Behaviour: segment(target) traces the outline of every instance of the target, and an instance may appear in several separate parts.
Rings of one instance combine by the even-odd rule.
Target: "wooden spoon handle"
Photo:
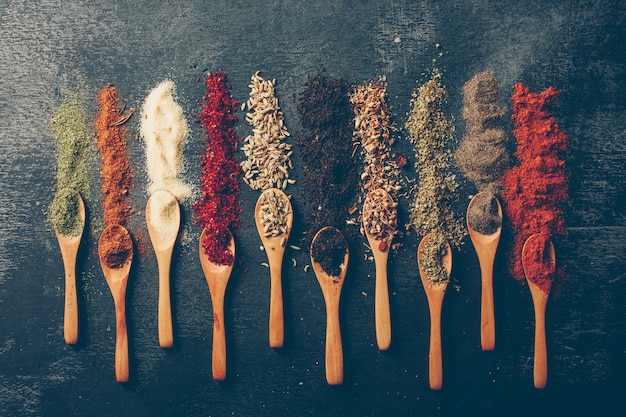
[[[158,260],[159,278],[158,320],[158,325],[159,343],[162,348],[169,348],[173,346],[173,331],[171,307],[170,282],[170,263],[169,259]]]
[[[223,306],[214,306],[213,340],[212,349],[212,373],[214,380],[221,381],[226,379],[226,346],[224,322],[224,313]]]
[[[343,383],[343,353],[339,317],[338,303],[331,306],[327,306],[327,314],[325,366],[326,378],[329,385],[339,385]]]
[[[76,255],[74,255],[73,260],[64,261],[65,277],[65,295],[64,318],[64,339],[67,344],[76,344],[78,341],[78,304],[76,284],[75,267]]]
[[[117,382],[128,382],[129,378],[129,358],[128,339],[126,318],[125,311],[125,302],[122,300],[116,303],[116,338],[115,361],[115,373]]]
[[[386,262],[376,262],[375,305],[375,313],[376,337],[379,350],[386,350],[390,347],[391,339],[391,323],[389,297],[388,285],[387,268]]]
[[[279,348],[283,347],[284,341],[284,325],[283,302],[282,286],[281,267],[281,263],[275,262],[270,264],[270,271],[271,277],[269,325],[269,342],[270,348]]]
[[[429,354],[429,384],[431,389],[436,390],[440,390],[442,386],[442,357],[441,334],[441,306],[439,303],[438,306],[432,307],[430,308],[431,321]]]
[[[537,302],[535,305],[535,331],[534,354],[534,386],[539,389],[545,388],[547,381],[548,366],[547,361],[547,345],[546,340],[545,317],[546,303]]]
[[[481,299],[481,345],[483,351],[492,351],[495,347],[495,318],[494,305],[493,282],[493,265],[487,267],[481,268],[482,290]]]

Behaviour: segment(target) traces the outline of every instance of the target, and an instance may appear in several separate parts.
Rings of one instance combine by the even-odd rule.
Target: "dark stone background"
[[[494,415],[579,415],[589,408],[599,414],[618,402],[626,369],[626,285],[624,244],[626,79],[624,5],[619,1],[391,1],[211,1],[97,1],[78,3],[47,0],[36,2],[0,0],[0,401],[1,416],[268,416],[291,415],[367,416]],[[183,242],[175,249],[172,279],[176,347],[167,351],[158,347],[156,264],[142,216],[135,216],[130,227],[142,252],[135,257],[127,297],[132,381],[125,385],[114,382],[114,307],[96,257],[97,236],[86,235],[79,259],[80,343],[69,347],[63,342],[63,268],[57,241],[45,215],[55,186],[55,149],[48,122],[62,95],[80,85],[91,117],[95,114],[95,93],[110,81],[138,109],[147,93],[163,78],[172,78],[193,131],[185,151],[188,180],[196,186],[202,132],[192,121],[205,87],[196,80],[208,71],[223,70],[228,74],[235,99],[246,101],[250,76],[256,71],[277,80],[277,91],[291,134],[299,130],[294,98],[309,76],[322,71],[357,83],[386,74],[396,124],[404,124],[412,90],[436,59],[449,92],[448,114],[454,118],[459,139],[465,131],[461,113],[461,86],[478,71],[491,67],[502,86],[502,104],[507,105],[513,83],[522,81],[538,92],[551,85],[563,93],[553,112],[572,142],[568,160],[572,201],[566,212],[569,235],[557,243],[557,258],[568,266],[567,286],[548,306],[549,385],[541,392],[532,385],[533,313],[529,291],[507,275],[505,249],[498,258],[496,288],[497,343],[495,352],[481,352],[479,336],[480,289],[478,264],[469,240],[454,257],[455,288],[447,292],[443,315],[444,390],[436,393],[428,389],[428,309],[415,262],[416,236],[410,237],[389,264],[393,335],[391,351],[377,351],[373,320],[374,264],[362,260],[364,248],[355,248],[342,299],[345,385],[329,388],[324,379],[324,303],[313,272],[303,273],[308,254],[291,250],[286,256],[284,277],[286,348],[272,352],[267,343],[269,280],[253,223],[253,208],[258,194],[242,184],[243,227],[237,242],[241,261],[228,286],[226,309],[229,378],[223,384],[212,381],[210,360],[212,315],[209,294],[197,257],[198,230],[192,223],[189,201],[183,205],[185,228]],[[131,202],[142,213],[147,199],[142,142],[134,140],[139,119],[132,118],[129,146],[136,177]],[[92,192],[87,201],[93,226],[100,220],[98,158],[92,168]],[[302,190],[297,184],[289,189],[297,211],[304,205]],[[461,214],[473,187],[463,183],[458,206]],[[410,155],[403,131],[395,148]],[[251,132],[240,113],[239,134]],[[302,166],[295,147],[295,167]]]

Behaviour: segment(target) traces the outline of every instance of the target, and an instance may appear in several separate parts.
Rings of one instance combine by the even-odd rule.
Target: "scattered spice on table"
[[[260,208],[259,212],[260,212],[261,223],[263,227],[265,237],[276,237],[287,232],[287,224],[288,220],[287,216],[291,213],[291,205],[287,198],[281,193],[275,192],[274,189],[269,189],[261,195]],[[286,244],[286,238],[282,244]]]
[[[365,194],[380,187],[394,197],[401,188],[398,180],[399,174],[398,162],[391,155],[391,147],[395,140],[391,135],[395,128],[391,122],[391,111],[387,103],[386,96],[387,85],[385,78],[381,77],[377,83],[371,82],[358,86],[350,95],[350,100],[354,107],[354,134],[355,145],[360,147],[364,165],[361,177],[361,184]]]
[[[323,271],[332,277],[336,277],[340,276],[346,252],[348,251],[348,246],[345,238],[339,230],[333,227],[325,227],[318,233],[311,246],[311,255],[315,262],[319,263]]]
[[[79,216],[78,195],[82,195],[85,199],[89,194],[89,185],[88,168],[91,155],[91,139],[78,88],[65,96],[59,107],[54,113],[50,122],[51,128],[56,144],[56,196],[49,208],[49,217],[52,224],[59,233],[66,236],[78,236],[83,232],[84,220]]]
[[[555,276],[556,266],[551,257],[548,247],[550,238],[544,234],[539,234],[537,237],[529,240],[525,243],[523,255],[523,262],[525,271],[528,277],[537,286],[545,291],[551,286]]]
[[[290,178],[289,170],[293,169],[291,144],[283,141],[290,135],[284,123],[284,116],[280,108],[278,99],[275,95],[276,80],[267,80],[260,76],[258,70],[251,79],[249,98],[242,106],[242,111],[247,108],[246,121],[253,126],[253,133],[245,138],[241,149],[244,153],[246,158],[241,163],[244,181],[254,190],[264,190],[270,188],[285,189],[288,184],[294,184],[295,180]]]
[[[133,248],[133,244],[129,234],[121,225],[116,224],[105,228],[100,238],[100,242],[98,248],[99,253],[105,264],[110,268],[116,269],[122,267],[131,255]]]
[[[204,105],[198,118],[205,133],[205,150],[201,158],[201,198],[192,205],[196,224],[206,229],[204,240],[201,244],[210,261],[222,265],[233,265],[234,255],[228,248],[232,232],[240,227],[240,188],[238,180],[242,171],[241,166],[236,157],[239,141],[235,131],[237,103],[230,94],[230,85],[224,72],[208,73],[204,83],[207,88],[203,98]]]
[[[566,235],[561,205],[569,200],[565,161],[561,159],[561,155],[568,150],[568,140],[566,135],[561,129],[547,107],[556,100],[559,94],[552,86],[540,93],[535,93],[522,83],[513,85],[513,94],[511,98],[513,110],[514,135],[517,143],[516,156],[518,164],[507,172],[503,178],[504,188],[503,196],[505,212],[513,230],[514,238],[510,268],[512,276],[523,283],[525,277],[521,260],[523,244],[531,234],[544,234],[552,239]],[[558,268],[555,279],[563,279],[565,275],[563,268]]]
[[[149,179],[149,185],[148,192],[151,194],[158,190],[170,191],[180,202],[191,196],[191,187],[180,179],[181,170],[183,166],[183,150],[188,134],[188,126],[181,106],[174,101],[175,85],[171,80],[165,80],[158,84],[146,97],[141,110],[140,133],[145,143],[146,166]]]
[[[359,239],[359,229],[355,221],[354,225],[345,224],[350,214],[350,209],[356,204],[359,187],[359,176],[357,158],[353,149],[353,110],[349,99],[350,85],[343,79],[320,74],[309,78],[304,89],[298,96],[296,105],[301,125],[306,130],[295,138],[303,163],[303,201],[307,204],[306,219],[307,229],[304,236],[304,244],[309,245],[314,234],[324,226],[333,226],[342,231],[350,244],[355,244]]]
[[[461,141],[455,155],[458,166],[469,180],[473,183],[478,191],[487,195],[479,195],[480,201],[474,201],[468,214],[468,220],[474,229],[483,234],[489,235],[495,233],[502,224],[497,212],[497,204],[495,200],[502,192],[502,177],[510,166],[507,145],[508,140],[506,132],[498,124],[506,112],[505,107],[498,105],[499,87],[492,71],[482,71],[473,76],[463,87],[463,116],[466,122],[467,134]]]
[[[430,279],[436,282],[448,281],[449,277],[444,268],[441,257],[447,252],[446,240],[452,247],[459,247],[465,235],[465,230],[457,215],[452,210],[451,203],[457,192],[458,184],[455,176],[450,170],[452,158],[451,146],[455,143],[454,127],[445,116],[443,108],[448,93],[441,81],[441,72],[434,70],[430,79],[412,93],[411,106],[405,126],[408,133],[408,138],[414,148],[416,159],[417,186],[414,192],[414,198],[410,208],[410,224],[422,238],[429,233],[435,232],[424,247],[423,255],[424,259],[423,266]]]
[[[131,212],[131,207],[128,201],[128,195],[131,187],[132,177],[132,172],[126,148],[126,138],[127,128],[123,125],[131,117],[135,110],[131,107],[128,112],[124,113],[125,105],[120,105],[117,88],[108,83],[98,94],[98,101],[99,107],[95,123],[95,132],[97,140],[97,145],[102,158],[101,169],[101,177],[102,183],[101,188],[104,222],[106,226],[113,225],[119,225],[126,226]]]

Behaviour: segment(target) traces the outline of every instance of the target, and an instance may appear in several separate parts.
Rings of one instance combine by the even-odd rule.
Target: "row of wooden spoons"
[[[349,254],[347,246],[339,276],[330,276],[311,255],[311,262],[325,299],[327,318],[326,343],[326,379],[332,386],[343,382],[343,357],[339,317],[339,301],[348,266]],[[271,348],[281,348],[284,342],[284,326],[281,270],[285,248],[293,223],[293,211],[288,210],[286,231],[278,236],[266,237],[260,224],[260,197],[255,210],[256,224],[268,258],[271,284],[270,299],[269,342]],[[224,296],[233,265],[217,265],[210,261],[200,246],[200,261],[210,292],[214,315],[213,330],[212,371],[214,379],[223,380],[226,376],[226,350],[224,320]],[[492,350],[495,345],[495,327],[493,293],[493,266],[501,231],[488,235],[480,234],[468,224],[469,233],[479,260],[482,284],[481,309],[481,342],[483,350]],[[170,300],[170,266],[176,236],[164,238],[150,221],[151,204],[149,199],[146,211],[147,226],[157,259],[159,275],[158,327],[160,345],[165,348],[173,346],[173,336]],[[113,268],[106,265],[100,252],[102,270],[113,296],[116,314],[116,379],[121,382],[128,381],[128,342],[125,312],[125,293],[132,260],[132,251],[121,267]],[[441,329],[441,310],[448,281],[436,284],[423,271],[420,255],[422,247],[431,235],[426,235],[418,247],[418,268],[429,305],[430,320],[429,381],[431,389],[440,389],[442,385]],[[78,339],[78,306],[76,288],[75,265],[81,236],[65,236],[57,233],[65,270],[65,291],[64,336],[67,344],[76,344]],[[366,235],[373,254],[376,267],[375,313],[377,343],[380,350],[388,349],[391,342],[391,325],[387,276],[388,250],[380,250],[378,243],[366,230]],[[545,334],[545,311],[548,293],[534,285],[532,277],[527,277],[535,308],[535,354],[534,381],[537,388],[545,387],[547,380],[547,360]],[[442,261],[449,275],[452,268],[452,254],[450,248]],[[157,197],[175,200],[174,196],[164,191],[157,191],[151,198]],[[180,211],[176,200],[173,221],[180,225]],[[79,198],[79,215],[85,219],[85,203]],[[554,261],[554,246],[549,242],[548,255]],[[235,254],[234,240],[231,235],[229,249]],[[386,248],[391,247],[392,236],[388,236]],[[273,188],[272,192],[281,194],[289,201],[280,190]],[[318,233],[310,246],[313,247],[322,229]],[[498,203],[499,215],[503,215]],[[204,230],[199,241],[204,239]]]

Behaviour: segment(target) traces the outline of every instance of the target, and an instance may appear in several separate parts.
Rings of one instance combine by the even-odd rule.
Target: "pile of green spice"
[[[507,151],[507,136],[505,131],[497,125],[505,113],[505,108],[498,104],[499,88],[492,71],[484,71],[478,73],[463,86],[463,116],[466,122],[467,134],[460,143],[455,155],[458,166],[481,194],[473,202],[468,213],[468,221],[471,226],[480,233],[488,235],[495,233],[501,226],[501,219],[498,213],[496,199],[502,190],[502,183],[501,179],[509,167],[509,159]]]
[[[81,105],[79,91],[75,90],[64,97],[61,104],[51,119],[51,128],[56,144],[56,163],[57,173],[56,196],[49,208],[49,218],[56,231],[62,235],[69,236],[79,236],[82,232],[84,225],[84,220],[79,216],[78,195],[87,196],[89,192],[88,166],[91,155],[91,141],[84,111]]]
[[[301,125],[306,130],[296,138],[303,165],[303,185],[304,200],[307,204],[306,217],[307,230],[305,231],[304,244],[309,245],[314,234],[324,226],[333,226],[342,231],[350,243],[356,243],[359,233],[358,227],[347,227],[346,220],[357,199],[359,176],[357,158],[353,151],[353,111],[349,99],[350,86],[345,80],[324,75],[316,75],[308,79],[304,89],[299,95],[296,103]]]
[[[205,150],[201,158],[201,198],[191,206],[194,212],[196,224],[205,229],[205,237],[201,244],[210,261],[222,265],[233,265],[234,255],[229,248],[231,232],[240,227],[239,193],[240,189],[238,180],[242,171],[240,164],[236,158],[238,139],[235,130],[237,102],[231,96],[226,74],[220,72],[208,73],[204,82],[207,88],[203,98],[204,104],[201,113],[197,116],[205,133]]]
[[[431,280],[438,282],[448,281],[449,277],[443,266],[442,257],[447,253],[446,240],[454,247],[459,247],[465,235],[465,230],[457,215],[453,211],[450,204],[457,191],[458,185],[456,177],[450,170],[452,158],[451,145],[455,142],[454,127],[445,116],[443,109],[447,94],[445,87],[441,82],[441,74],[437,71],[433,71],[431,78],[412,93],[411,106],[405,126],[408,133],[408,139],[414,148],[416,160],[415,165],[418,183],[414,193],[414,199],[410,208],[410,223],[421,237],[429,233],[435,232],[423,249],[423,268]]]

